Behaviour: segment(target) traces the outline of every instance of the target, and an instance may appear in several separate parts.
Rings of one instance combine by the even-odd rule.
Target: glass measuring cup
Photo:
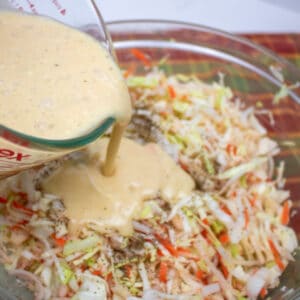
[[[52,140],[40,138],[24,134],[13,130],[2,125],[0,119],[0,178],[11,175],[20,171],[46,162],[57,158],[86,145],[100,136],[114,123],[115,119],[112,116],[104,120],[100,120],[98,127],[85,135],[70,139],[62,140]],[[82,31],[92,36],[99,41],[102,46],[114,57],[112,45],[109,34],[107,32],[102,18],[96,3],[92,0],[77,1],[75,6],[73,2],[65,0],[46,0],[42,1],[34,0],[0,0],[0,10],[13,10],[46,16]]]

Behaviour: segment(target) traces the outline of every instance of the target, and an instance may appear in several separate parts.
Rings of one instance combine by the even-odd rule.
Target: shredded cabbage
[[[0,248],[0,260],[10,272],[19,274],[41,299],[61,299],[85,300],[102,299],[153,300],[164,299],[185,300],[210,298],[215,299],[257,299],[259,294],[277,285],[279,277],[287,265],[293,258],[292,254],[298,245],[295,232],[287,226],[291,206],[290,193],[284,189],[284,165],[275,166],[273,158],[279,151],[278,143],[267,137],[267,131],[260,123],[257,114],[264,113],[271,117],[268,109],[258,110],[253,107],[246,108],[240,99],[236,99],[229,87],[224,86],[224,76],[220,74],[220,83],[206,84],[195,77],[182,74],[168,76],[156,67],[144,76],[128,75],[127,82],[133,99],[134,116],[125,135],[141,143],[156,142],[195,180],[197,188],[188,195],[181,196],[175,201],[160,193],[146,200],[132,222],[133,234],[125,237],[108,227],[104,233],[98,230],[97,221],[81,225],[77,233],[70,231],[62,200],[56,195],[49,195],[38,189],[44,178],[53,172],[52,164],[41,170],[26,172],[0,182],[0,236],[2,244]],[[78,162],[82,157],[82,152],[63,158]],[[276,97],[285,96],[289,87],[284,87]],[[281,145],[290,146],[291,141],[284,141]]]
[[[63,255],[66,256],[79,251],[85,251],[94,247],[101,241],[100,237],[96,236],[97,235],[93,235],[91,236],[81,240],[80,239],[68,241],[64,247],[63,251]]]

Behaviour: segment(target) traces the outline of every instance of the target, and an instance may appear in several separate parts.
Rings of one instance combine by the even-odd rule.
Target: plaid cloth
[[[292,122],[286,119],[286,122],[291,124],[291,130],[284,133],[287,139],[290,131],[290,136],[297,146],[292,149],[288,149],[284,148],[280,155],[282,158],[283,156],[288,166],[288,156],[294,156],[289,167],[287,171],[288,177],[286,186],[291,192],[292,199],[294,204],[293,215],[294,215],[291,220],[291,225],[296,231],[300,241],[300,162],[300,150],[298,145],[300,134],[294,131],[294,127],[299,128],[298,121]],[[261,45],[269,49],[293,63],[295,65],[300,69],[300,34],[248,34],[242,36],[247,38],[253,42]],[[299,111],[299,107],[295,109]],[[298,159],[294,158],[298,156]],[[300,115],[296,118],[298,119]],[[298,112],[296,112],[297,116]]]
[[[300,68],[300,34],[248,34],[242,36],[247,38],[253,42],[261,45],[271,50],[281,56],[289,60],[299,68]]]

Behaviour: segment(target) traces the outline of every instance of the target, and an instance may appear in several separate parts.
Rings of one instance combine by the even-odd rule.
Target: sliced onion
[[[146,234],[150,234],[152,233],[152,229],[144,224],[141,223],[136,221],[133,221],[133,226],[135,230]]]
[[[218,283],[214,283],[214,284],[207,285],[203,287],[202,291],[203,297],[205,297],[212,294],[219,292],[221,289],[219,284]]]
[[[143,288],[144,290],[148,290],[150,289],[150,285],[146,269],[145,270],[145,265],[142,263],[140,263],[138,267],[139,272],[141,279],[142,277],[143,284]]]
[[[268,271],[266,268],[262,268],[255,273],[255,274],[250,277],[247,283],[246,290],[247,288],[247,294],[251,297],[256,298],[259,294],[262,288],[265,286],[267,277],[268,275]]]

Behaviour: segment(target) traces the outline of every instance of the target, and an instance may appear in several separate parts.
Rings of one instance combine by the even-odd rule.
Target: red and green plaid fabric
[[[300,68],[300,34],[247,34],[242,36],[247,38],[253,42],[269,49],[281,56],[287,59]]]
[[[287,186],[291,191],[294,204],[294,215],[292,219],[292,226],[296,229],[299,238],[300,232],[300,171],[300,150],[299,146],[300,136],[300,132],[293,130],[299,126],[295,126],[294,122],[290,122],[287,118],[286,123],[291,123],[291,129],[285,133],[286,138],[291,138],[297,145],[292,149],[284,149],[280,156],[288,161],[288,156],[295,156],[299,157],[298,159],[293,159],[290,168],[287,172],[289,175],[287,182]],[[300,34],[248,34],[243,36],[255,43],[263,46],[269,49],[288,60],[299,68],[300,68]],[[299,109],[298,107],[293,113],[299,115],[300,118]]]

